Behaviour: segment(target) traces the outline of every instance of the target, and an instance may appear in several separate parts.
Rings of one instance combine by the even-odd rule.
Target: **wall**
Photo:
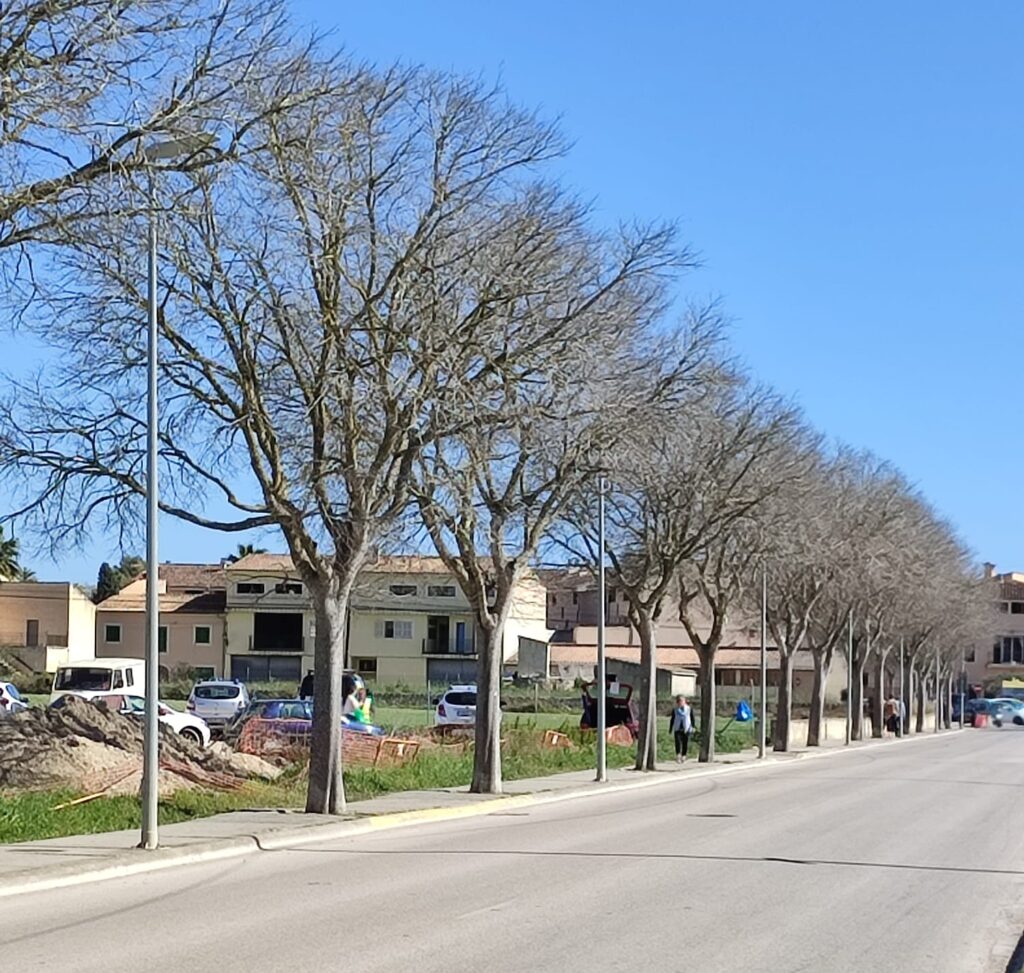
[[[224,670],[224,619],[217,614],[161,612],[160,625],[167,628],[167,653],[160,653],[160,665],[172,671],[180,666],[197,667],[212,667],[216,675],[221,676]],[[96,613],[95,635],[97,656],[145,658],[146,617],[144,612],[101,610]],[[194,626],[208,626],[211,630],[210,644],[195,644]],[[105,629],[108,624],[121,625],[120,643],[107,642]]]
[[[26,582],[4,582],[0,587],[0,645],[18,647],[26,645],[27,620],[33,619],[38,621],[38,645],[66,646],[69,635],[68,604],[72,586],[66,583]]]
[[[81,661],[94,658],[96,654],[96,621],[97,607],[85,592],[73,585],[70,588],[68,607],[68,642],[67,651],[64,661],[69,662]]]
[[[513,592],[503,636],[503,662],[518,654],[520,636],[544,643],[549,643],[552,632],[547,626],[546,615],[546,589],[537,579],[526,578],[517,585]]]

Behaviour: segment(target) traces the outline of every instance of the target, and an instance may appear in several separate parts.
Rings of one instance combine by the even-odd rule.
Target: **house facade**
[[[994,564],[985,563],[985,581],[989,585],[994,610],[991,641],[986,644],[965,647],[965,667],[968,683],[998,690],[1003,680],[1024,680],[1024,573],[1016,572],[996,573]]]
[[[468,599],[440,559],[415,555],[380,558],[363,569],[354,589],[347,624],[346,665],[378,684],[418,686],[475,680],[479,645],[481,640]],[[288,556],[254,553],[228,566],[225,613],[227,649],[226,674],[248,681],[297,680],[313,663],[316,628],[311,599]],[[547,644],[550,634],[545,621],[545,589],[538,579],[528,576],[515,589],[502,647],[503,661],[512,662],[521,648]]]
[[[73,584],[61,582],[5,582],[0,585],[0,647],[13,663],[28,671],[51,672],[64,663],[89,659],[95,656],[95,606],[86,591]]]
[[[198,678],[210,678],[222,675],[226,670],[226,633],[224,616],[227,579],[223,567],[218,564],[168,564],[159,566],[159,652],[161,676],[165,678],[177,671],[189,670]],[[146,578],[142,576],[129,583],[119,592],[95,606],[95,642],[97,656],[145,658],[145,622]]]

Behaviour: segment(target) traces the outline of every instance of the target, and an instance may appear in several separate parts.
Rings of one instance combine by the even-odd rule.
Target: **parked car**
[[[186,704],[187,711],[206,722],[212,730],[222,729],[249,705],[251,700],[247,689],[244,684],[234,680],[207,680],[198,682],[193,686]]]
[[[53,680],[50,699],[51,704],[66,693],[84,698],[91,698],[121,691],[137,695],[145,695],[145,660],[133,658],[101,658],[71,663],[57,668]]]
[[[635,738],[639,731],[638,711],[632,700],[633,686],[624,683],[611,684],[606,689],[606,727],[625,725]],[[596,682],[589,682],[582,685],[582,699],[583,711],[579,725],[583,729],[597,729],[598,717],[598,699]]]
[[[6,682],[0,682],[0,716],[9,715],[24,711],[29,708],[29,704],[22,698],[18,690],[12,683]]]
[[[211,743],[211,732],[206,723],[193,715],[175,710],[165,702],[158,702],[158,721],[174,732],[196,744],[205,747]],[[98,705],[103,704],[110,710],[131,717],[142,719],[145,714],[147,700],[141,696],[122,694],[105,694],[86,697],[77,697]],[[49,705],[54,709],[66,705],[69,698],[75,697],[75,694],[65,693]]]
[[[990,700],[992,711],[990,719],[997,724],[1010,723],[1020,726],[1024,726],[1024,701],[1010,697],[1002,697]]]
[[[436,705],[433,723],[437,726],[474,726],[476,721],[477,689],[476,685],[467,684],[465,685],[453,685],[441,696]]]
[[[313,705],[312,700],[290,699],[280,699],[255,699],[225,727],[224,734],[225,741],[233,744],[238,740],[246,724],[253,719],[276,721],[280,730],[287,736],[301,737],[312,733]],[[343,730],[380,736],[386,735],[382,727],[366,724],[347,717],[342,717],[341,724]]]

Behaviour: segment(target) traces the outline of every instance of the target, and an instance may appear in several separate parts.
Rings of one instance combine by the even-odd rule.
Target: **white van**
[[[75,695],[86,699],[118,692],[139,696],[145,696],[145,660],[131,658],[98,658],[69,663],[56,668],[50,698],[51,703],[62,696]]]

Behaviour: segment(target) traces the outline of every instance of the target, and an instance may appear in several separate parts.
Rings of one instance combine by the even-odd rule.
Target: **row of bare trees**
[[[420,69],[367,67],[346,60],[314,38],[300,44],[275,0],[120,0],[17,0],[0,10],[0,252],[6,315],[50,349],[37,374],[8,377],[0,399],[0,475],[20,503],[14,515],[58,546],[82,541],[94,528],[126,536],[138,531],[145,488],[145,275],[141,270],[150,220],[159,223],[160,461],[162,512],[199,527],[234,533],[269,527],[279,531],[314,602],[316,701],[307,809],[333,813],[344,807],[339,738],[346,613],[355,578],[375,550],[422,530],[467,593],[482,633],[473,790],[500,791],[499,691],[504,632],[513,590],[548,542],[590,557],[595,476],[609,477],[613,568],[629,598],[647,670],[638,765],[652,766],[656,747],[654,680],[658,619],[671,594],[700,654],[704,712],[714,708],[714,658],[732,613],[749,602],[753,577],[767,563],[772,578],[769,620],[784,664],[779,713],[787,712],[793,653],[811,644],[825,673],[851,608],[862,625],[853,660],[863,668],[903,636],[911,659],[957,639],[949,584],[970,599],[964,555],[950,533],[894,472],[863,456],[827,453],[792,406],[744,377],[730,361],[716,307],[691,307],[676,322],[668,291],[694,258],[669,224],[601,226],[551,172],[565,145],[555,127],[479,83]],[[214,144],[173,162],[147,162],[148,140],[212,133]],[[705,720],[704,760],[713,754],[713,736]]]

